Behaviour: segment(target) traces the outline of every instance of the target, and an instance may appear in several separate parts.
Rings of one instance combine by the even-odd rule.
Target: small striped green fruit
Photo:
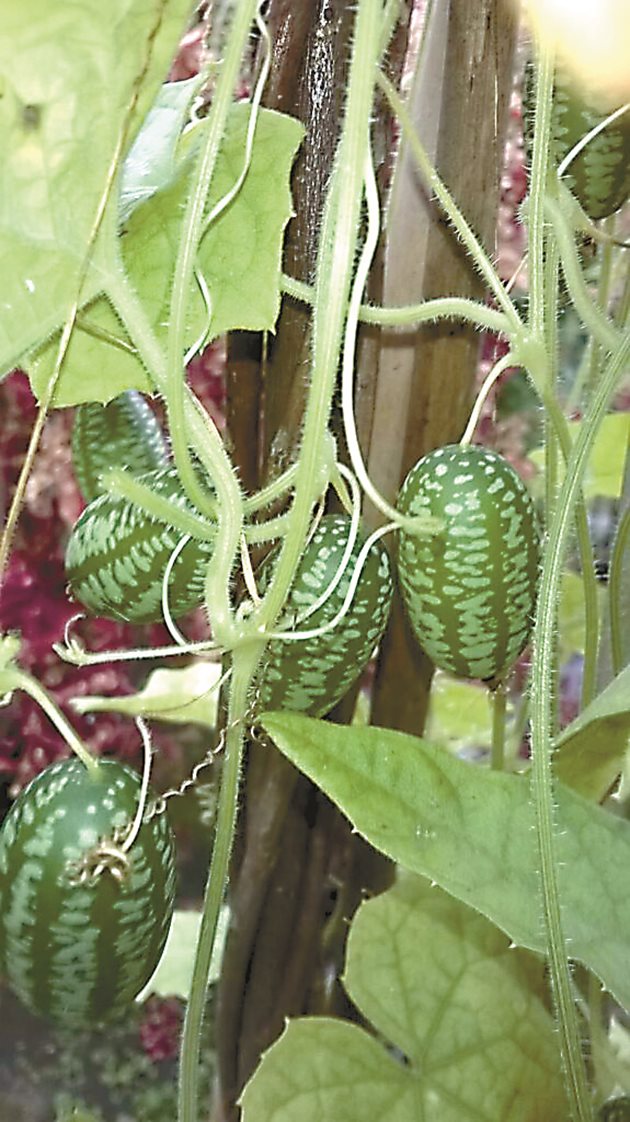
[[[76,757],[50,765],[23,790],[11,808],[0,831],[0,964],[11,988],[29,1009],[67,1028],[91,1027],[124,1011],[148,981],[161,957],[172,917],[175,889],[174,847],[172,834],[164,813],[144,822],[124,861],[113,854],[108,860],[104,839],[120,847],[137,810],[141,780],[131,769],[114,760],[100,760],[95,778]]]
[[[630,112],[627,111],[589,141],[568,166],[563,181],[576,197],[586,214],[595,221],[610,216],[624,204],[630,195]],[[555,72],[551,125],[551,154],[557,167],[580,140],[610,115],[611,109],[608,103],[602,102],[595,93],[584,94],[560,71]],[[533,137],[533,111],[528,108],[533,103],[534,85],[533,67],[528,67],[526,74],[525,91],[524,125],[526,140],[530,149]]]
[[[149,404],[138,391],[128,390],[105,405],[93,402],[81,404],[75,410],[72,433],[72,457],[75,476],[85,499],[89,502],[102,492],[101,478],[103,473],[114,468],[124,468],[137,477],[166,465],[169,458],[168,447],[160,426]]]
[[[103,493],[90,502],[73,527],[67,546],[65,559],[66,571],[72,595],[92,613],[98,616],[140,624],[162,621],[162,582],[169,560],[182,535],[128,501]],[[173,617],[178,617],[203,603],[205,574],[212,550],[210,543],[190,539],[175,561],[169,580],[169,607]],[[175,466],[170,465],[141,477],[141,482],[182,509],[195,513],[181,487]]]
[[[531,630],[539,566],[539,539],[533,502],[518,475],[504,458],[492,450],[478,446],[447,445],[422,458],[410,471],[399,494],[398,508],[404,515],[431,515],[444,521],[444,532],[431,538],[400,532],[398,567],[403,596],[415,635],[435,665],[458,676],[492,681],[503,677],[525,647]]]
[[[348,611],[335,627],[320,637],[286,642],[275,638],[269,642],[260,676],[257,703],[259,709],[290,709],[320,717],[331,710],[347,692],[367,664],[385,629],[390,609],[393,588],[388,553],[379,542],[370,548]],[[333,619],[343,605],[364,539],[359,534],[342,577],[329,598],[302,622],[298,617],[319,599],[336,575],[349,539],[351,519],[344,515],[331,515],[323,517],[305,550],[287,600],[284,623],[295,620],[295,631],[319,628]]]

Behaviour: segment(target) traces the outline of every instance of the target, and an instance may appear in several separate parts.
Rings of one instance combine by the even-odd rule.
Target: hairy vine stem
[[[469,254],[476,268],[495,298],[507,321],[512,337],[519,337],[523,325],[517,310],[480,242],[433,166],[417,134],[404,101],[386,76],[379,71],[378,83],[385,95],[393,112],[401,124],[405,137],[419,169],[429,187],[433,190],[442,208]]]
[[[462,319],[480,328],[500,334],[507,334],[509,330],[509,319],[501,312],[487,305],[465,297],[452,296],[435,298],[411,305],[385,307],[361,303],[359,309],[359,322],[385,327],[394,327],[406,328],[429,322],[437,322],[441,319]],[[313,286],[282,273],[282,289],[291,297],[305,304],[312,305],[314,300]]]
[[[532,682],[532,787],[536,813],[536,825],[541,864],[541,882],[552,984],[557,1008],[563,1056],[566,1065],[573,1113],[581,1121],[588,1122],[591,1118],[590,1100],[582,1056],[562,927],[553,815],[553,796],[550,751],[551,715],[551,684],[554,680],[556,611],[565,549],[582,478],[597,432],[624,368],[630,358],[630,332],[628,332],[605,367],[573,448],[554,517],[551,522],[544,560],[534,638],[535,655]]]
[[[556,849],[551,761],[552,725],[552,694],[556,676],[555,626],[564,544],[580,483],[579,465],[574,468],[577,448],[571,458],[560,497],[551,524],[543,562],[543,569],[534,632],[534,653],[532,673],[532,788],[540,869],[541,894],[553,995],[557,1015],[570,1109],[576,1122],[591,1122],[590,1099],[575,1006],[573,1000],[561,912]],[[548,174],[548,158],[553,80],[553,57],[541,46],[536,82],[536,104],[529,213],[528,246],[530,269],[530,307],[528,325],[530,335],[527,345],[530,374],[539,391],[551,397],[546,310],[544,213]],[[594,437],[594,422],[585,427],[587,440]]]

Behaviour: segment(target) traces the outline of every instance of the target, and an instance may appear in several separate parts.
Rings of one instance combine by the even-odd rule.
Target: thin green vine
[[[554,682],[556,613],[565,549],[583,474],[596,434],[630,353],[630,333],[628,333],[607,363],[572,450],[554,517],[551,521],[544,558],[534,636],[534,656],[532,674],[532,789],[536,815],[536,828],[541,867],[541,885],[552,985],[558,1016],[562,1054],[565,1066],[572,1113],[581,1122],[588,1122],[592,1118],[588,1087],[573,997],[561,916],[553,805],[553,784],[551,766],[551,696]]]
[[[419,304],[387,307],[361,303],[359,310],[359,322],[385,327],[406,327],[417,326],[429,322],[433,323],[445,318],[463,319],[484,330],[507,335],[510,326],[508,318],[501,312],[477,301],[468,298],[456,296],[430,299]],[[312,305],[314,301],[314,291],[311,285],[297,280],[283,273],[281,279],[282,288],[285,293],[305,304]]]
[[[316,284],[317,298],[313,329],[311,381],[307,402],[301,448],[285,536],[270,586],[264,598],[242,625],[241,635],[231,634],[240,647],[234,652],[229,704],[227,744],[214,850],[204,906],[201,937],[198,945],[183,1040],[180,1081],[180,1122],[196,1122],[199,1036],[211,952],[220,906],[223,896],[235,822],[245,713],[249,687],[265,645],[264,635],[273,625],[284,602],[302,551],[313,502],[313,482],[327,453],[327,431],[359,224],[363,163],[367,144],[382,15],[380,0],[362,0],[357,11],[343,131],[323,219]],[[244,4],[236,12],[230,44],[238,32]],[[210,573],[207,588],[209,595],[213,584]],[[319,314],[320,307],[327,310],[325,317]],[[224,574],[228,585],[229,571]]]
[[[563,560],[562,541],[558,528],[572,511],[580,485],[580,476],[573,466],[573,456],[567,468],[567,475],[548,531],[534,632],[534,653],[532,671],[532,794],[534,804],[542,901],[553,995],[558,1023],[570,1110],[576,1122],[589,1122],[592,1116],[588,1085],[575,1006],[573,1000],[561,913],[555,836],[551,747],[553,733],[552,696],[556,679],[556,614]],[[536,104],[529,207],[528,252],[530,267],[530,299],[528,353],[530,375],[544,398],[552,402],[552,367],[547,350],[548,338],[547,324],[544,219],[548,180],[548,161],[553,81],[553,58],[542,46],[536,80]],[[568,504],[565,492],[571,488],[572,501]]]
[[[406,141],[427,184],[435,194],[441,206],[470,256],[477,270],[496,300],[507,320],[512,340],[521,337],[523,325],[517,310],[480,242],[433,166],[419,138],[404,102],[393,85],[383,73],[378,73],[378,84],[385,94],[392,110],[401,124]]]
[[[61,735],[69,747],[81,761],[94,778],[99,774],[99,763],[87,748],[43,686],[33,677],[17,667],[8,667],[0,671],[0,693],[5,694],[16,690],[20,690],[26,693],[33,699],[46,715]]]
[[[610,563],[608,596],[610,609],[609,614],[610,623],[613,675],[619,674],[624,667],[624,648],[622,632],[622,598],[624,563],[630,542],[630,507],[622,513],[618,526]]]

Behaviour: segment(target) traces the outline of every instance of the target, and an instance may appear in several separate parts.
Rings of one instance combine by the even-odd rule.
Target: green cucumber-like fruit
[[[83,495],[88,502],[102,492],[101,478],[103,473],[114,468],[124,468],[137,477],[166,465],[169,458],[168,446],[157,419],[148,403],[138,391],[128,390],[105,405],[93,402],[81,404],[75,409],[71,440],[73,465],[76,478]]]
[[[153,517],[130,502],[102,493],[89,503],[74,526],[67,544],[65,560],[66,571],[72,595],[92,613],[102,617],[136,623],[159,622],[162,618],[162,589],[163,577],[170,558],[182,537],[181,533]],[[175,618],[203,603],[205,574],[212,550],[211,543],[189,540],[175,562],[169,579],[169,609]],[[140,477],[141,482],[182,509],[195,512],[183,491],[174,464]]]
[[[586,214],[596,221],[612,214],[624,204],[630,195],[630,112],[626,112],[593,137],[571,162],[563,176],[563,181],[576,197]],[[562,72],[557,70],[554,83],[551,128],[551,151],[553,161],[557,167],[580,140],[610,115],[611,109],[608,103],[600,101],[596,93],[583,94]],[[533,66],[529,65],[526,72],[525,89],[524,126],[526,142],[530,150],[533,137],[533,112],[528,107],[533,104],[534,86]]]
[[[414,632],[423,648],[437,666],[458,676],[493,680],[501,677],[520,655],[530,635],[539,567],[539,538],[534,507],[526,487],[509,463],[495,451],[479,446],[450,445],[436,450],[421,459],[410,471],[399,494],[398,508],[404,515],[432,515],[444,522],[443,532],[430,538],[400,532],[398,566],[403,596]]]
[[[29,1009],[65,1027],[89,1027],[115,1016],[126,1008],[149,980],[161,956],[171,922],[175,889],[174,847],[172,834],[164,813],[144,822],[126,855],[126,862],[107,848],[120,847],[136,813],[141,783],[137,773],[115,760],[101,760],[95,777],[76,757],[50,765],[22,791],[8,813],[0,833],[0,964],[12,989]]]
[[[393,589],[389,560],[386,549],[378,542],[370,548],[348,611],[333,629],[319,637],[287,642],[274,638],[268,644],[259,680],[257,703],[259,709],[289,709],[320,716],[328,712],[343,697],[367,664],[386,627]],[[343,605],[363,542],[360,534],[355,542],[346,568],[338,584],[327,600],[301,623],[297,617],[319,599],[336,576],[349,538],[351,519],[343,515],[324,516],[307,545],[298,567],[286,604],[284,625],[296,618],[295,631],[316,629],[332,620]]]

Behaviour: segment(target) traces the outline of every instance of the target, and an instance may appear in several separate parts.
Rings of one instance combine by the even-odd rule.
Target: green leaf
[[[214,222],[201,243],[197,262],[210,293],[212,304],[211,320],[196,280],[191,293],[186,346],[192,346],[207,327],[209,340],[230,329],[273,330],[280,306],[280,266],[284,230],[292,212],[289,182],[292,163],[304,131],[299,121],[269,110],[259,111],[250,167],[238,195]],[[134,210],[126,225],[122,246],[125,267],[159,340],[166,340],[173,274],[192,169],[192,156],[207,124],[203,121],[186,133],[180,145],[178,169],[173,182]],[[74,332],[55,399],[56,405],[69,405],[88,400],[106,401],[129,388],[148,389],[146,371],[135,353],[110,345],[83,330]],[[236,182],[243,166],[250,105],[242,102],[232,108],[215,169],[208,205],[209,211]],[[120,336],[128,346],[129,338],[103,295],[86,311],[85,320]],[[47,383],[55,356],[55,348],[48,346],[39,356],[30,376],[37,390]]]
[[[106,4],[91,0],[72,5],[33,0],[27,11],[15,0],[0,0],[0,144],[3,155],[0,171],[0,234],[3,262],[2,316],[0,320],[0,372],[8,370],[66,320],[78,290],[97,214],[110,176],[112,161],[122,135],[128,148],[161,83],[190,11],[190,0],[112,0]],[[100,290],[102,273],[109,266],[116,223],[115,186],[101,233],[92,250],[83,291],[86,297]]]
[[[373,1119],[382,1122],[415,1122],[425,1117],[418,1113],[421,1105],[420,1091],[413,1079],[404,1077],[404,1069],[371,1037],[361,1029],[347,1022],[325,1018],[305,1018],[290,1022],[283,1035],[268,1051],[242,1094],[243,1122],[348,1122],[365,1122]]]
[[[151,673],[143,689],[136,694],[119,696],[80,696],[72,700],[73,708],[79,713],[113,711],[133,716],[142,716],[168,722],[183,723],[194,723],[213,728],[216,724],[217,706],[217,688],[222,668],[216,664],[198,662],[182,669],[159,669]]]
[[[175,910],[166,944],[160,961],[152,977],[135,1000],[142,1003],[152,992],[161,996],[178,996],[187,1000],[189,996],[196,947],[198,941],[201,922],[201,913],[193,910]],[[210,984],[218,981],[229,918],[229,909],[225,906],[220,913],[217,937],[214,945],[209,977]]]
[[[552,1020],[541,999],[542,965],[524,952],[510,951],[508,940],[482,917],[417,878],[407,876],[393,889],[360,907],[351,929],[344,982],[353,1001],[395,1051],[389,1050],[358,1028],[325,1018],[294,1021],[265,1057],[243,1095],[244,1122],[364,1122],[365,1118],[387,1122],[505,1122],[538,1122],[542,1118],[566,1119],[567,1113],[560,1080],[558,1050]]]
[[[630,437],[630,413],[610,413],[599,427],[585,475],[583,493],[587,500],[596,496],[616,498],[621,494],[626,451]],[[544,449],[536,449],[529,456],[540,469],[544,469]],[[581,422],[577,421],[568,425],[571,438],[575,442],[579,433]],[[560,464],[560,483],[562,479],[562,468]]]
[[[575,573],[567,571],[562,574],[558,625],[560,648],[560,661],[564,662],[576,652],[583,653],[585,640],[584,587],[583,577]]]
[[[630,734],[630,667],[626,667],[598,696],[556,739],[556,750],[554,756],[554,769],[559,779],[587,798],[599,801],[605,796],[621,772]]]
[[[425,741],[389,730],[338,726],[293,714],[265,714],[261,723],[283,753],[321,787],[372,844],[405,867],[436,881],[445,890],[485,915],[520,945],[545,954],[546,948],[539,891],[538,859],[534,827],[534,812],[528,778],[494,772],[467,764]],[[624,888],[630,863],[630,825],[559,784],[556,790],[556,847],[564,929],[572,956],[589,967],[625,1007],[630,1007],[630,979],[627,968],[628,932],[630,928],[630,897]]]
[[[477,685],[456,679],[438,670],[434,678],[431,689],[429,715],[427,721],[427,737],[446,744],[451,751],[460,752],[472,748],[489,748],[491,741],[491,714],[487,690]]]
[[[125,160],[122,171],[119,210],[119,221],[124,224],[136,207],[169,184],[175,175],[177,165],[176,156],[181,133],[189,115],[191,102],[203,82],[203,76],[197,75],[185,81],[164,84]]]

